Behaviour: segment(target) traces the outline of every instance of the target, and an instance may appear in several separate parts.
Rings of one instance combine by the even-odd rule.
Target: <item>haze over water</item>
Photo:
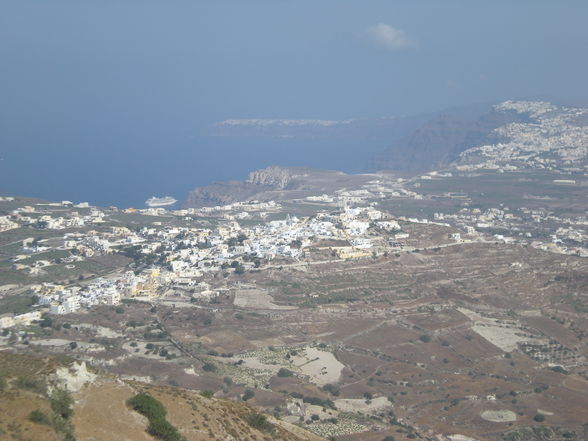
[[[225,180],[245,180],[250,171],[275,164],[340,170],[348,172],[361,172],[366,163],[357,159],[358,141],[305,140],[201,136],[190,140],[174,139],[173,135],[159,139],[146,137],[127,140],[124,150],[118,147],[123,140],[119,139],[105,146],[102,139],[85,143],[82,151],[77,143],[72,143],[69,148],[48,148],[32,156],[23,149],[5,150],[4,159],[1,163],[0,192],[7,194],[30,195],[51,200],[87,201],[100,206],[143,207],[146,199],[154,195],[171,195],[181,202],[194,187]],[[365,152],[378,151],[385,147],[381,142],[366,142],[358,147]]]
[[[149,196],[169,194],[181,200],[193,187],[220,180],[245,178],[249,171],[273,164],[297,165],[357,171],[363,167],[353,152],[381,150],[386,144],[297,140],[206,138],[198,135],[214,122],[233,118],[344,119],[418,114],[475,103],[534,96],[545,96],[587,102],[585,80],[588,70],[586,51],[588,1],[557,2],[532,0],[485,2],[453,1],[398,1],[350,2],[330,1],[172,2],[138,1],[94,2],[55,0],[50,2],[25,0],[0,4],[0,193],[89,202],[102,205],[140,206]]]

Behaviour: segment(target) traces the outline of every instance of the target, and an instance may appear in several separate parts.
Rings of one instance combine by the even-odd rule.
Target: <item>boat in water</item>
[[[158,207],[169,206],[174,204],[178,201],[176,199],[170,196],[166,196],[164,197],[152,197],[148,199],[145,203],[148,207]]]

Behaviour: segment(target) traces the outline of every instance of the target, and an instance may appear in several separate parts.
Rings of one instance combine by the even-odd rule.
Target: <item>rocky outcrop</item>
[[[89,371],[88,370],[85,362],[81,362],[79,363],[75,362],[70,366],[62,366],[57,368],[54,377],[59,388],[67,390],[71,392],[79,392],[85,384],[94,382],[97,376],[97,375]]]
[[[278,189],[285,189],[292,180],[293,175],[290,169],[277,166],[272,166],[267,168],[251,172],[248,178],[247,183],[264,186],[272,187]]]
[[[211,184],[204,187],[199,187],[190,192],[184,204],[185,208],[194,208],[208,206],[224,205],[244,200],[257,199],[257,196],[268,191],[276,191],[283,190],[294,185],[294,178],[297,176],[295,168],[272,166],[267,168],[251,172],[246,182],[238,181],[219,182]]]
[[[196,208],[210,206],[214,206],[230,204],[236,202],[250,199],[257,194],[265,190],[265,186],[239,181],[229,181],[227,182],[220,182],[211,184],[204,187],[199,187],[190,192],[186,200],[183,205],[184,208]]]

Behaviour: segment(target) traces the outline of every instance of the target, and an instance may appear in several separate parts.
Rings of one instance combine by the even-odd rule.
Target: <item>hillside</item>
[[[372,170],[393,170],[424,171],[446,166],[459,158],[460,153],[470,148],[489,142],[493,142],[499,140],[493,130],[510,122],[526,120],[523,116],[510,112],[501,112],[489,107],[483,107],[483,110],[473,107],[471,112],[467,112],[463,109],[443,112],[427,121],[407,136],[397,141],[392,141],[390,146],[386,150],[370,159],[368,168]]]
[[[447,167],[455,164],[472,166],[476,168],[496,168],[500,165],[539,169],[568,166],[573,162],[576,169],[581,168],[586,157],[585,142],[588,110],[584,108],[559,106],[548,102],[534,101],[505,101],[490,108],[481,113],[473,111],[469,114],[462,112],[443,112],[421,126],[410,135],[392,144],[388,149],[371,159],[369,169],[376,170],[426,171]]]
[[[167,411],[166,418],[187,441],[221,440],[259,440],[318,441],[323,439],[295,426],[262,415],[243,403],[204,396],[198,392],[167,386],[163,387],[132,381],[124,381],[115,376],[86,371],[85,364],[79,364],[71,360],[48,357],[42,358],[13,354],[5,351],[0,353],[0,439],[57,441],[61,440],[96,441],[150,441],[156,439],[147,432],[148,424],[147,418],[130,408],[127,401],[138,393],[146,393],[160,401]],[[64,410],[57,404],[56,395],[65,389],[73,399],[69,416],[63,418],[56,415]]]

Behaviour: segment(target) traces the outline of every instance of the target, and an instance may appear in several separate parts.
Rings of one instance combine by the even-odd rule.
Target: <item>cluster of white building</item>
[[[497,240],[505,242],[514,242],[529,243],[531,246],[552,252],[584,256],[588,255],[588,251],[580,246],[566,246],[565,242],[573,241],[578,244],[584,243],[588,238],[586,231],[588,224],[588,218],[582,216],[576,219],[558,217],[552,213],[543,210],[521,207],[511,211],[508,207],[490,208],[483,211],[478,208],[471,208],[465,207],[456,213],[451,214],[439,213],[434,213],[434,220],[439,221],[445,221],[461,229],[470,235],[476,235],[485,230],[498,229],[505,231],[492,236]],[[543,230],[545,225],[558,226],[554,232],[541,241],[537,240],[528,241],[535,236],[534,229]]]
[[[370,206],[360,208],[346,208],[338,214],[321,213],[302,220],[294,216],[289,216],[285,219],[269,221],[250,227],[243,227],[236,221],[225,221],[214,229],[201,229],[174,227],[162,228],[145,228],[139,234],[146,241],[141,245],[142,252],[147,254],[157,250],[164,253],[170,269],[171,283],[190,284],[192,280],[206,273],[229,269],[229,265],[236,260],[243,269],[253,268],[256,260],[272,260],[277,258],[296,259],[301,257],[303,248],[321,240],[330,239],[348,240],[352,248],[370,248],[372,244],[371,240],[366,234],[372,225],[387,231],[396,231],[401,229],[397,221],[385,220],[383,213]]]
[[[26,206],[20,207],[12,211],[9,220],[21,225],[25,225],[40,226],[47,229],[60,230],[83,227],[89,225],[105,223],[105,213],[95,207],[91,207],[86,203],[79,204],[74,206],[71,202],[65,201],[58,203],[38,204],[34,206]],[[76,211],[71,211],[71,207],[88,209],[88,212],[84,214]]]
[[[78,311],[83,308],[88,308],[98,305],[118,305],[123,297],[155,297],[159,286],[163,281],[160,269],[150,269],[137,276],[130,270],[121,276],[110,278],[98,278],[88,285],[83,287],[77,286],[67,288],[61,285],[45,284],[35,287],[39,305],[48,307],[51,314],[68,314]]]
[[[9,216],[0,216],[0,232],[2,232],[17,228],[20,227],[18,223],[13,221]]]
[[[281,211],[282,207],[280,204],[272,200],[264,202],[254,200],[252,201],[247,201],[237,202],[220,206],[193,208],[173,211],[173,213],[180,216],[207,216],[233,212],[235,217],[243,219],[251,217],[251,213],[257,213],[261,218],[265,217],[268,213]]]
[[[85,287],[76,286],[67,288],[61,285],[45,284],[33,287],[36,293],[38,305],[47,307],[50,314],[67,314],[76,312],[85,307],[89,307],[102,304],[111,305],[116,305],[120,303],[121,299],[121,291],[115,282],[99,278],[95,280],[92,284]]]
[[[462,170],[489,169],[497,170],[538,169],[550,170],[583,167],[588,171],[588,166],[585,162],[588,155],[588,127],[576,124],[577,119],[588,116],[588,109],[561,107],[545,102],[507,101],[495,107],[495,110],[505,112],[512,111],[530,116],[534,121],[527,123],[510,123],[495,130],[497,136],[508,141],[490,145],[484,145],[466,150],[460,155],[463,165],[457,168]]]

